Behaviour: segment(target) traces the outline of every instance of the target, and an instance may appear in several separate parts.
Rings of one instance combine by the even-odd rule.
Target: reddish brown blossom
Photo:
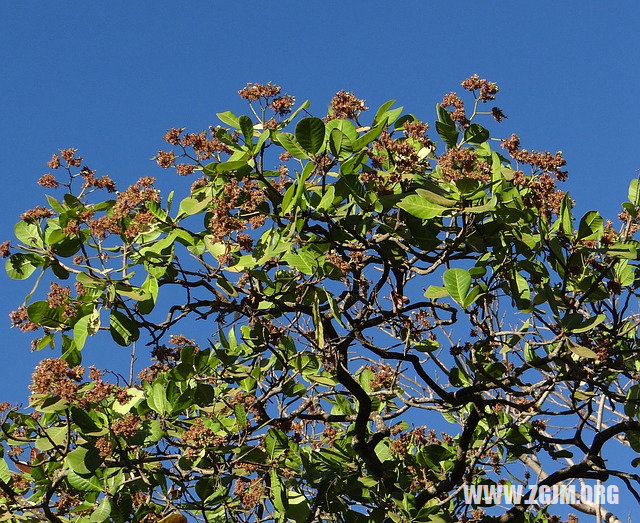
[[[20,218],[27,222],[31,222],[40,219],[44,218],[48,218],[54,216],[55,214],[52,210],[42,206],[38,206],[34,208],[29,210],[28,210],[21,214]]]
[[[2,258],[6,258],[11,255],[11,251],[10,250],[11,246],[10,241],[6,241],[0,244],[0,256],[2,256]]]
[[[464,80],[461,84],[463,88],[469,91],[480,91],[479,98],[482,102],[486,102],[495,99],[495,94],[498,94],[499,89],[496,83],[487,81],[486,79],[481,79],[476,73],[470,77]]]
[[[193,173],[195,169],[195,165],[182,163],[180,164],[176,164],[175,168],[178,175],[183,176],[185,176]]]
[[[562,152],[558,151],[553,155],[548,152],[529,151],[525,149],[520,149],[520,139],[516,134],[512,134],[510,138],[502,141],[501,147],[506,149],[511,157],[520,163],[531,165],[534,169],[538,169],[552,173],[559,181],[564,181],[567,177],[567,172],[560,169],[566,164],[566,160],[562,156]]]
[[[75,154],[78,150],[74,148],[67,148],[60,151],[62,157],[69,166],[73,166],[78,167],[82,164],[82,157],[75,157]]]
[[[125,438],[129,438],[135,435],[141,423],[141,419],[137,416],[133,414],[129,414],[125,416],[114,421],[111,425],[111,431],[117,436],[121,436]]]
[[[171,128],[173,129],[168,130],[164,136],[165,141],[172,145],[178,145],[180,142],[180,136],[184,129],[184,128],[179,129],[175,128]]]
[[[104,458],[110,455],[112,450],[113,445],[107,438],[101,437],[95,442],[95,446],[98,451],[100,456]]]
[[[277,85],[272,85],[270,81],[268,84],[249,83],[243,88],[238,91],[239,96],[249,101],[256,101],[260,99],[268,99],[277,96],[281,91],[281,87]]]
[[[295,98],[286,94],[282,96],[277,98],[276,98],[271,102],[270,106],[276,114],[285,115],[291,112],[291,109],[295,103]]]
[[[51,159],[47,164],[51,169],[55,169],[59,168],[60,164],[60,158],[57,154],[53,154]]]
[[[41,176],[37,183],[41,186],[47,188],[57,188],[59,185],[56,179],[52,174],[48,173]]]
[[[62,287],[58,284],[54,282],[51,282],[47,300],[50,308],[54,309],[65,304],[70,296],[71,290],[69,287]]]
[[[69,367],[68,363],[61,359],[52,358],[48,358],[41,361],[34,371],[30,388],[35,394],[54,394],[69,402],[73,401],[77,398],[78,386],[75,382],[81,381],[84,369],[78,366],[73,368]]]
[[[493,107],[491,111],[491,113],[494,119],[498,122],[500,122],[507,117],[501,109],[497,107]]]
[[[451,119],[455,122],[457,122],[463,125],[468,125],[469,121],[466,116],[464,102],[460,99],[456,93],[452,92],[447,94],[443,97],[442,106],[445,107],[453,107],[454,110],[451,114]]]
[[[165,151],[159,150],[156,156],[156,161],[159,166],[163,168],[167,168],[171,167],[174,163],[176,158],[174,152],[170,151]]]
[[[477,155],[474,150],[467,148],[462,148],[458,149],[452,149],[441,155],[438,161],[443,177],[444,181],[454,181],[466,177],[480,180],[485,183],[490,180],[491,174],[491,167],[485,162],[479,161]]]
[[[327,116],[327,120],[336,119],[349,119],[356,120],[360,114],[369,108],[365,104],[365,100],[357,98],[353,93],[342,90],[340,90],[332,99],[330,103],[329,115]]]

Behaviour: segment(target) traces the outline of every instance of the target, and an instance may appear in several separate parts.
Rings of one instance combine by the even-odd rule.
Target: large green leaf
[[[603,219],[597,211],[588,211],[583,217],[580,222],[578,230],[578,240],[586,240],[599,239],[603,232]]]
[[[298,122],[295,129],[295,136],[297,141],[304,150],[311,154],[315,154],[321,149],[324,142],[325,132],[325,124],[321,119],[314,117],[305,117]]]
[[[90,518],[90,522],[95,523],[100,523],[107,520],[111,513],[111,503],[108,497],[105,496],[102,500],[98,506],[93,512]]]
[[[295,157],[298,158],[309,158],[309,156],[305,150],[301,146],[295,137],[289,133],[283,133],[281,132],[276,135],[275,139],[285,148],[285,150]]]
[[[6,261],[5,268],[8,275],[11,279],[22,280],[28,278],[35,270],[39,266],[45,261],[39,256],[34,254],[16,253],[9,257]]]
[[[402,199],[397,205],[398,207],[415,216],[422,219],[431,219],[442,215],[447,208],[437,204],[430,200],[418,195],[411,195]]]
[[[478,124],[472,124],[465,129],[464,137],[465,141],[475,144],[482,144],[488,140],[490,135],[488,130],[484,128]]]
[[[636,178],[631,181],[629,186],[628,193],[628,197],[630,202],[635,206],[640,206],[640,180]]]
[[[460,268],[454,268],[446,271],[443,276],[443,283],[450,296],[460,305],[464,305],[467,296],[471,285],[471,277],[468,271]]]
[[[110,331],[113,339],[121,346],[127,346],[138,339],[139,335],[139,330],[136,324],[128,317],[119,311],[111,311],[110,322]]]

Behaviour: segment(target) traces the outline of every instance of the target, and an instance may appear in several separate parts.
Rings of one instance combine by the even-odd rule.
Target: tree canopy
[[[635,464],[614,457],[640,453],[637,273],[640,185],[633,179],[617,226],[594,210],[574,219],[572,198],[556,187],[567,175],[562,154],[522,149],[518,135],[491,137],[490,132],[506,115],[493,104],[498,86],[475,75],[462,82],[468,101],[451,92],[437,105],[434,129],[390,100],[373,113],[354,93],[339,91],[319,118],[274,84],[249,84],[238,92],[248,103],[248,115],[217,113],[222,125],[197,133],[171,128],[156,163],[194,180],[182,199],[161,195],[149,176],[118,192],[114,181],[91,170],[71,147],[54,154],[39,184],[51,190],[46,203],[24,212],[14,230],[17,240],[0,246],[10,278],[33,281],[23,303],[10,316],[14,326],[37,335],[31,347],[46,354],[34,371],[28,407],[1,404],[0,519],[14,521],[95,522],[341,521],[348,522],[559,521],[552,506],[475,507],[464,503],[463,485],[509,483],[557,485],[572,480],[621,479],[638,499]],[[131,370],[115,375],[90,365],[92,349],[111,345],[132,348]],[[575,509],[594,515],[600,507],[585,500]],[[138,373],[137,356],[151,354],[152,364]]]

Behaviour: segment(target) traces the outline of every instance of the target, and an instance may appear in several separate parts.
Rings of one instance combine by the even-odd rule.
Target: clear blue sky
[[[521,136],[523,147],[564,151],[571,176],[565,186],[578,202],[579,213],[594,208],[613,218],[626,194],[626,187],[640,165],[639,141],[640,101],[640,55],[638,51],[639,3],[634,1],[602,2],[567,2],[375,1],[181,2],[156,0],[95,2],[0,2],[0,148],[3,206],[0,216],[0,239],[11,238],[13,226],[22,210],[44,203],[44,191],[35,185],[53,151],[63,147],[77,147],[89,166],[125,185],[146,174],[160,177],[164,188],[179,180],[175,174],[160,170],[149,160],[161,146],[164,130],[177,125],[199,130],[215,122],[215,112],[245,108],[235,92],[248,81],[280,83],[301,101],[309,97],[320,114],[337,89],[352,90],[374,108],[391,97],[428,122],[434,120],[434,105],[446,91],[459,90],[459,81],[475,72],[500,84],[498,104],[509,117],[502,125],[504,137],[515,131]],[[6,314],[20,302],[30,284],[1,277],[0,328],[4,364],[0,368],[0,400],[25,400],[30,373],[41,354],[29,354],[29,338],[10,326]],[[89,347],[103,363],[109,361],[117,347]]]

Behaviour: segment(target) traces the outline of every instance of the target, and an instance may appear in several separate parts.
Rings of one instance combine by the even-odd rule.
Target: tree
[[[2,404],[0,484],[5,521],[291,521],[560,521],[551,507],[519,503],[505,509],[465,504],[465,485],[523,484],[558,485],[571,481],[621,479],[638,499],[633,483],[640,478],[614,457],[640,451],[637,275],[640,185],[633,179],[618,230],[593,210],[574,223],[572,199],[555,186],[566,178],[563,155],[521,149],[517,135],[497,140],[475,120],[486,115],[503,120],[501,109],[483,110],[499,91],[496,85],[474,75],[461,85],[474,96],[472,115],[454,92],[436,106],[439,144],[427,137],[428,126],[390,100],[364,121],[366,105],[352,93],[338,92],[323,119],[312,116],[276,85],[249,84],[238,93],[248,101],[252,116],[217,113],[224,126],[197,133],[173,128],[164,136],[172,150],[158,152],[157,163],[182,175],[200,175],[181,202],[160,195],[149,176],[118,193],[112,180],[86,167],[74,148],[55,153],[39,185],[64,190],[64,196],[25,212],[14,230],[19,246],[0,245],[10,278],[26,279],[38,272],[35,287],[11,317],[14,326],[39,333],[31,347],[59,351],[56,358],[43,358],[34,373],[28,409]],[[135,377],[135,351],[129,378],[110,379],[103,369],[84,369],[94,344],[114,343],[152,354],[154,362]],[[578,498],[574,508],[608,521],[617,521],[596,502]],[[45,298],[37,288],[40,282],[51,284]]]

